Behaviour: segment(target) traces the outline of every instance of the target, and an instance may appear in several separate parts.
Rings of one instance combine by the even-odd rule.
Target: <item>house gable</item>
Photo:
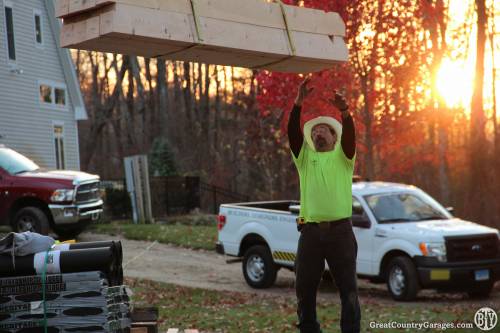
[[[68,50],[59,48],[59,36],[57,29],[60,23],[54,16],[54,0],[0,0],[0,144],[4,144],[28,156],[43,167],[54,168],[57,163],[54,142],[54,124],[62,124],[64,131],[65,166],[69,169],[79,169],[79,154],[77,120],[86,119],[86,113],[72,61]],[[8,38],[9,31],[13,33],[15,60],[10,59]],[[8,28],[5,6],[11,8],[12,21]]]

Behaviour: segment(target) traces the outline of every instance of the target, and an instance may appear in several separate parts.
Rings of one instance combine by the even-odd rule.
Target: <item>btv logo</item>
[[[475,325],[481,330],[487,331],[491,330],[496,326],[498,318],[496,312],[492,309],[488,307],[484,307],[482,308],[481,308],[475,313],[474,320]]]

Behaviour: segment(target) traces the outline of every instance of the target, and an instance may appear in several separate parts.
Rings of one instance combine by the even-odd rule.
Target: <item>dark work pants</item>
[[[323,274],[325,259],[328,263],[333,278],[339,290],[341,302],[341,333],[360,333],[360,307],[358,298],[356,269],[357,243],[352,228],[352,223],[350,219],[328,222],[322,226],[309,223],[302,225],[295,265],[296,275],[296,292],[298,303],[297,313],[299,320],[300,333],[316,333],[321,332],[316,313],[316,300],[317,290]]]

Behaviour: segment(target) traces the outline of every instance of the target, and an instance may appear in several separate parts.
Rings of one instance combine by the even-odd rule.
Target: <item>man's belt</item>
[[[351,218],[344,218],[337,220],[326,221],[320,222],[306,222],[304,218],[299,216],[296,220],[297,224],[297,228],[299,232],[301,231],[305,224],[316,226],[322,229],[325,229],[334,228],[340,225],[349,224],[351,224]]]

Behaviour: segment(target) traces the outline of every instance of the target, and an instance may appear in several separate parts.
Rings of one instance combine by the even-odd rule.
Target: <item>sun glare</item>
[[[473,83],[473,74],[462,62],[449,60],[444,60],[437,74],[437,91],[444,100],[448,107],[467,107],[470,102],[471,95],[473,90],[472,81]]]

